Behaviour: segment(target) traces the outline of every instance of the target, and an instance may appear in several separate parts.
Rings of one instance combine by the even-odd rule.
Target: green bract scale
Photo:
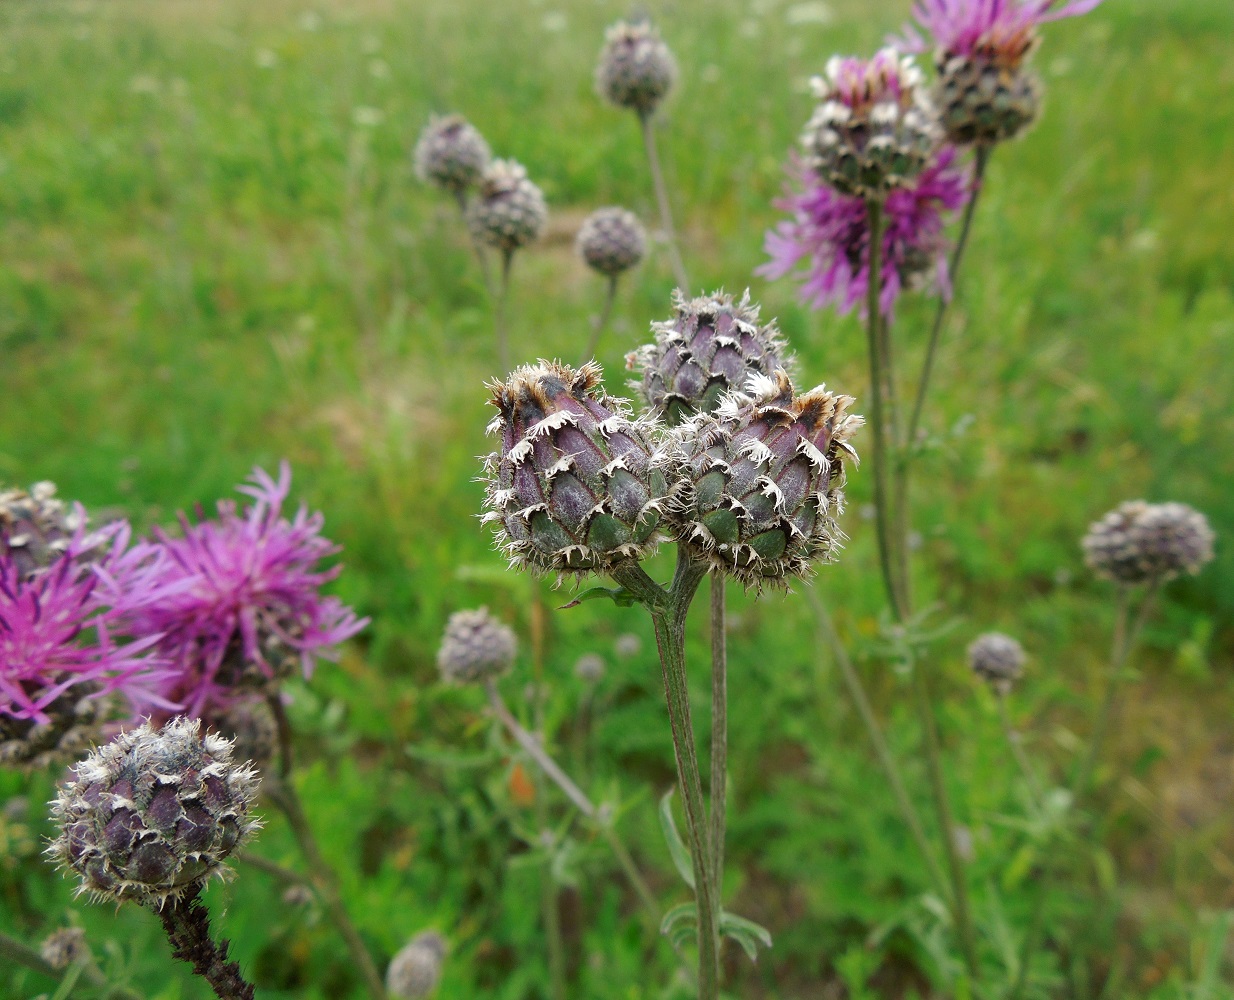
[[[157,732],[146,723],[94,751],[73,769],[73,777],[62,786],[51,810],[61,832],[48,849],[49,855],[81,878],[80,892],[88,892],[99,899],[127,900],[159,906],[226,870],[223,862],[260,824],[247,816],[259,781],[250,766],[233,763],[231,742],[216,735],[200,736],[200,721],[177,717]]]
[[[744,388],[751,374],[769,375],[787,365],[787,348],[773,322],[760,327],[758,306],[750,303],[748,293],[738,302],[721,292],[687,301],[679,290],[674,296],[675,319],[652,325],[654,341],[627,356],[627,366],[643,376],[636,386],[652,415],[675,427],[697,413],[713,413],[726,393]]]
[[[625,402],[608,396],[601,387],[602,371],[593,361],[576,370],[559,362],[542,361],[515,370],[506,381],[490,384],[498,414],[487,429],[499,439],[499,448],[486,461],[488,485],[484,522],[497,525],[499,542],[513,563],[544,573],[581,573],[605,570],[621,560],[646,556],[662,539],[660,528],[669,487],[653,443],[651,423],[630,417]]]
[[[821,386],[798,396],[787,374],[778,370],[773,376],[752,375],[745,392],[727,395],[714,414],[699,414],[673,432],[685,486],[670,505],[670,516],[679,540],[697,557],[751,586],[786,583],[789,577],[805,575],[814,561],[829,559],[843,537],[832,516],[843,507],[844,458],[857,459],[847,440],[865,420],[847,412],[853,397],[833,394]]]

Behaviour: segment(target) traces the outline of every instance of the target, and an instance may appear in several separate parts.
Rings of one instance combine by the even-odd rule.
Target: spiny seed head
[[[1012,66],[980,56],[940,56],[935,96],[941,125],[949,141],[957,145],[982,144],[989,145],[1016,137],[1024,132],[1037,117],[1041,102],[1041,88],[1034,74],[1019,66]]]
[[[55,496],[55,483],[45,481],[33,484],[28,492],[20,489],[0,489],[0,559],[12,561],[18,576],[24,579],[37,570],[46,568],[69,548],[87,520],[81,505],[66,506],[65,502]],[[84,550],[90,547],[79,542],[77,547]]]
[[[1136,500],[1125,502],[1092,525],[1082,542],[1086,564],[1100,576],[1128,585],[1166,581],[1182,573],[1193,575],[1212,559],[1215,536],[1204,515],[1187,505],[1175,502],[1156,504]]]
[[[643,259],[646,251],[646,230],[634,214],[620,207],[605,207],[592,212],[584,221],[578,233],[576,244],[579,253],[588,266],[602,275],[614,277],[635,266]]]
[[[808,164],[823,181],[842,193],[876,200],[911,181],[926,166],[940,139],[935,109],[924,88],[922,75],[912,59],[886,47],[869,60],[835,57],[828,62],[825,75],[810,81],[819,104],[800,138]]]
[[[413,153],[414,170],[420,179],[456,195],[460,194],[476,186],[491,157],[489,146],[479,132],[460,115],[449,115],[444,117],[432,116],[420,135]]]
[[[443,961],[447,950],[447,943],[441,935],[434,931],[426,931],[417,935],[394,956],[387,970],[386,989],[394,1000],[418,1000],[429,995],[436,987],[440,979]]]
[[[477,196],[467,208],[468,225],[477,239],[508,254],[536,240],[543,231],[547,218],[546,204],[540,188],[528,179],[525,168],[515,160],[493,160],[484,170],[479,181]]]
[[[723,292],[687,300],[680,290],[674,293],[673,305],[676,315],[672,320],[652,324],[653,342],[627,355],[627,366],[643,376],[633,387],[642,395],[650,413],[670,426],[677,426],[696,413],[713,413],[726,393],[743,389],[751,375],[769,375],[789,364],[787,347],[774,323],[759,325],[759,307],[750,302],[748,290],[739,302]]]
[[[92,957],[84,929],[77,927],[67,927],[56,930],[40,943],[39,955],[55,970],[62,971],[79,962],[89,961]]]
[[[479,682],[505,674],[514,664],[517,646],[515,633],[483,607],[475,610],[464,610],[453,613],[448,620],[438,652],[437,662],[444,680],[459,684]]]
[[[1003,633],[989,632],[979,636],[968,646],[967,653],[969,666],[976,675],[986,682],[999,694],[1006,695],[1022,674],[1026,656],[1019,642]]]
[[[215,875],[226,875],[225,860],[260,824],[248,815],[259,782],[251,767],[233,762],[231,743],[217,735],[200,736],[200,721],[180,717],[156,731],[146,723],[94,751],[73,769],[72,778],[62,785],[51,811],[60,831],[47,853],[82,880],[77,893],[87,892],[97,899],[128,900],[159,907]]]
[[[574,669],[576,676],[585,682],[593,684],[599,682],[605,674],[606,666],[604,659],[596,653],[586,653],[579,657],[575,664]]]
[[[516,369],[505,381],[490,384],[498,414],[487,428],[500,444],[486,462],[487,489],[485,522],[497,525],[498,541],[513,563],[541,573],[576,574],[606,570],[624,559],[637,559],[649,554],[662,539],[660,528],[669,484],[659,464],[651,423],[631,418],[625,403],[603,392],[601,367],[592,361],[576,370],[557,361],[543,361]]]
[[[616,106],[634,110],[644,116],[651,115],[672,88],[677,76],[677,66],[672,54],[653,26],[645,22],[635,23],[619,22],[607,29],[605,43],[601,51],[595,74],[596,89],[600,96]]]
[[[862,417],[847,413],[853,397],[833,394],[821,386],[798,396],[788,375],[781,370],[771,375],[751,375],[745,391],[726,396],[714,414],[699,414],[674,431],[674,458],[686,483],[668,510],[678,538],[694,555],[749,586],[786,585],[790,578],[807,574],[814,562],[831,558],[843,537],[833,517],[843,506],[844,459],[857,457],[847,440],[864,422]]]

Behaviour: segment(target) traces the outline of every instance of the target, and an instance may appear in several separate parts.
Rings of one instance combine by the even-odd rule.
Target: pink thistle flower
[[[776,206],[790,213],[792,217],[766,233],[765,248],[771,259],[755,272],[772,280],[793,273],[800,282],[800,298],[816,310],[832,304],[841,315],[866,302],[869,277],[869,236],[867,211],[863,198],[842,194],[822,182],[794,156],[789,163],[790,184]],[[880,312],[889,318],[902,291],[931,283],[941,295],[950,295],[943,231],[946,214],[962,208],[970,194],[969,173],[956,166],[957,153],[953,147],[944,147],[910,185],[891,191],[885,201]]]
[[[161,691],[164,698],[179,703],[187,714],[196,717],[222,708],[292,673],[297,660],[305,677],[310,676],[318,658],[332,658],[332,647],[355,635],[368,623],[334,597],[322,597],[320,588],[339,574],[341,566],[319,569],[319,562],[341,550],[320,534],[325,518],[319,513],[310,514],[303,505],[290,521],[281,512],[292,482],[290,466],[283,462],[277,482],[257,467],[250,484],[236,488],[255,501],[241,511],[231,500],[219,500],[217,518],[193,524],[181,514],[182,538],[157,532],[163,553],[163,581],[181,586],[139,612],[146,633],[160,634],[159,649],[175,668],[175,676]]]

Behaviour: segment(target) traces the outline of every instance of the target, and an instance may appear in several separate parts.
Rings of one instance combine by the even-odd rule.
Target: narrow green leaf
[[[690,852],[679,834],[672,811],[671,804],[673,792],[671,788],[660,800],[659,815],[665,838],[673,861],[680,875],[691,890],[696,889]]]
[[[728,912],[721,912],[719,923],[720,933],[736,941],[743,949],[752,962],[757,962],[759,945],[770,950],[772,946],[772,937],[769,931],[757,923]]]
[[[609,598],[619,607],[631,607],[637,602],[633,593],[624,588],[617,588],[593,587],[576,595],[574,599],[562,606],[559,610],[572,609],[587,601]]]
[[[669,935],[673,932],[675,926],[683,921],[692,926],[696,925],[697,921],[696,905],[692,902],[677,904],[665,913],[660,926],[660,934]]]

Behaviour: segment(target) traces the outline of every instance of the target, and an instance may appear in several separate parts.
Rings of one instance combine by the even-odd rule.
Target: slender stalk
[[[318,892],[332,921],[344,942],[372,1000],[387,1000],[384,983],[363,941],[348,914],[342,895],[338,875],[322,854],[290,777],[292,768],[290,724],[278,693],[272,693],[266,698],[275,719],[279,737],[280,757],[278,777],[267,776],[262,789],[285,816],[308,865],[310,880]]]
[[[661,222],[661,227],[665,236],[676,281],[683,294],[690,296],[690,282],[680,252],[669,199],[659,160],[651,113],[640,113],[639,116],[644,144],[657,200]]]
[[[541,907],[547,946],[550,988],[549,993],[552,1000],[566,1000],[567,991],[566,976],[566,960],[558,898],[558,889],[552,874],[551,856],[543,864],[540,881],[541,889]],[[546,814],[542,795],[537,795],[537,821],[546,840],[545,846],[552,844],[552,833],[547,829]]]
[[[809,600],[814,610],[820,632],[831,649],[878,758],[892,788],[897,804],[931,876],[935,889],[945,896],[950,894],[949,884],[926,834],[919,813],[908,794],[898,765],[888,745],[881,727],[875,715],[863,684],[839,636],[829,612],[815,589],[811,586],[807,591]]]
[[[514,253],[511,249],[503,251],[499,285],[494,304],[494,324],[499,366],[503,373],[508,372],[510,367],[509,357],[507,318],[506,314],[509,291],[510,275]]]
[[[913,690],[918,711],[922,724],[931,789],[935,800],[952,886],[953,908],[968,971],[975,981],[978,977],[978,967],[965,872],[955,839],[955,826],[941,766],[941,760],[933,708],[920,664],[914,664],[912,671]]]
[[[710,812],[713,878],[718,894],[722,889],[726,828],[727,729],[727,673],[725,576],[719,572],[711,572],[711,654],[712,662],[711,679],[712,701],[711,730]]]
[[[883,407],[883,371],[879,329],[881,280],[882,205],[873,198],[866,203],[870,241],[869,248],[869,272],[867,310],[867,334],[870,372],[871,404],[870,408],[873,439],[874,491],[880,568],[892,608],[898,621],[907,617],[893,567],[888,507],[886,422]]]
[[[980,144],[975,147],[975,155],[972,193],[963,212],[959,234],[948,265],[948,277],[952,287],[952,296],[946,297],[940,296],[910,419],[903,440],[906,462],[915,444],[925,400],[928,390],[945,317],[951,300],[955,297],[956,282],[967,244],[976,207],[984,186],[984,178],[992,147]]]
[[[494,294],[491,270],[487,251],[482,243],[467,223],[467,193],[461,190],[454,193],[463,220],[464,226],[468,233],[469,239],[480,268],[482,280],[486,291],[491,300]]]
[[[263,857],[249,852],[240,852],[232,856],[241,863],[269,875],[288,886],[302,886],[312,888],[312,881],[302,874]]]
[[[1002,692],[996,692],[1000,721],[1004,735],[1024,779],[1034,806],[1038,806],[1042,801],[1041,790],[1030,762],[1024,750],[1020,733],[1012,727],[1007,706],[1007,695]]]
[[[1039,875],[1036,881],[1036,891],[1029,925],[1022,944],[1016,978],[1006,1000],[1019,1000],[1027,984],[1032,958],[1039,946],[1044,928],[1044,909],[1053,879],[1053,866],[1048,866]]]
[[[253,986],[244,979],[238,963],[228,960],[229,941],[223,939],[216,943],[211,937],[208,912],[200,900],[201,885],[194,885],[186,894],[167,903],[156,910],[172,947],[174,957],[191,964],[195,973],[207,981],[219,1000],[254,1000],[255,994]]]
[[[594,358],[600,338],[608,325],[615,299],[618,281],[618,275],[610,275],[608,280],[605,298],[601,311],[593,320],[592,327],[592,333],[586,350],[582,359],[583,363]]]

